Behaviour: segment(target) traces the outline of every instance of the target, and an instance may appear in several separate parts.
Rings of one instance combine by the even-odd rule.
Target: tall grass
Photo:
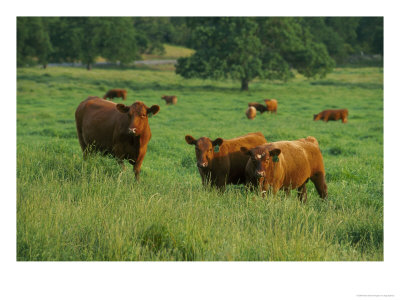
[[[17,70],[17,260],[191,260],[292,261],[383,260],[383,97],[382,68],[338,69],[323,80],[307,80],[299,75],[289,83],[255,81],[248,92],[240,92],[238,81],[185,80],[167,70],[86,70],[78,68],[53,68],[46,70],[30,68]],[[291,140],[313,135],[318,139],[323,155],[327,175],[328,197],[326,201],[320,200],[312,183],[308,183],[308,202],[302,205],[293,193],[287,197],[283,192],[265,199],[241,186],[229,186],[225,193],[203,188],[195,164],[194,149],[185,142],[184,135],[231,138],[260,130],[268,141]],[[141,182],[136,184],[130,164],[124,172],[113,158],[95,155],[83,161],[75,129],[74,112],[79,103],[90,95],[102,96],[107,89],[116,87],[128,89],[127,105],[138,99],[149,105],[160,104],[160,113],[150,119],[152,135],[142,169]],[[277,115],[261,114],[252,121],[246,119],[244,112],[249,101],[260,101],[266,98],[276,98],[279,103]],[[349,123],[312,121],[312,115],[326,108],[349,108]],[[179,97],[177,106],[166,106],[160,97],[164,94],[175,94]]]

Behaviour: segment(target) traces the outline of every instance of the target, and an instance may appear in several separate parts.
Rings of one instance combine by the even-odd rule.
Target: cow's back
[[[83,141],[88,145],[94,143],[99,150],[112,150],[113,144],[113,135],[115,127],[118,126],[120,120],[125,116],[116,110],[116,103],[96,97],[89,97],[79,105],[76,111],[76,120],[77,124],[81,129]]]
[[[279,157],[280,162],[282,163],[280,172],[283,172],[284,180],[283,184],[286,186],[290,185],[297,186],[301,185],[316,172],[321,172],[325,175],[322,155],[317,140],[313,137],[306,137],[308,138],[294,141],[286,141],[274,142],[267,145],[269,150],[276,148],[281,149],[281,154]]]
[[[256,133],[250,133],[233,139],[225,140],[224,141],[220,148],[219,153],[215,153],[213,165],[213,171],[216,173],[220,172],[222,175],[224,172],[227,179],[227,183],[245,183],[245,170],[248,159],[248,156],[242,153],[240,150],[241,147],[246,147],[250,149],[263,144],[267,142],[267,141],[260,131]]]
[[[246,111],[245,113],[248,119],[254,119],[256,116],[256,108],[253,106],[249,106]]]

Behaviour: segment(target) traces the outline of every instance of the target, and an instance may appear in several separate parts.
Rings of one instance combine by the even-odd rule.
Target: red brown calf
[[[277,110],[278,104],[277,100],[273,99],[266,99],[264,100],[267,110],[268,111],[272,113],[272,112],[277,113]]]
[[[123,98],[121,99],[126,100],[127,95],[127,91],[123,89],[110,89],[103,97],[104,99]]]
[[[177,96],[173,95],[174,96],[168,96],[164,95],[160,98],[165,100],[167,105],[170,104],[176,104],[177,102]]]
[[[147,146],[151,136],[150,127],[148,121],[148,117],[157,114],[160,108],[158,105],[154,105],[149,108],[142,102],[138,101],[129,106],[122,104],[118,104],[96,97],[90,97],[80,103],[75,113],[75,117],[79,142],[85,158],[88,152],[97,151],[106,154],[110,154],[116,157],[122,166],[125,158],[133,167],[136,179],[139,180],[140,169],[147,150]]]
[[[259,187],[264,195],[271,187],[275,195],[281,188],[288,192],[293,189],[297,189],[299,198],[301,201],[305,202],[307,198],[306,184],[309,179],[313,182],[321,198],[327,197],[327,186],[325,180],[325,173],[322,155],[317,140],[310,136],[305,139],[301,139],[294,141],[282,141],[265,144],[253,148],[245,147],[241,148],[242,153],[247,155],[248,159],[246,167],[246,182],[255,187]]]
[[[254,119],[256,116],[256,112],[257,112],[255,107],[251,106],[249,106],[246,111],[245,113],[248,119]]]
[[[346,109],[338,109],[336,110],[325,110],[319,113],[314,115],[314,121],[321,120],[322,120],[326,122],[333,120],[331,121],[336,121],[340,119],[342,120],[342,123],[347,123],[348,114],[348,110]]]
[[[202,137],[197,140],[190,135],[186,135],[185,139],[188,144],[195,146],[197,165],[199,172],[201,176],[203,185],[209,184],[218,188],[224,190],[226,184],[245,184],[245,169],[248,157],[240,151],[240,147],[245,147],[252,148],[262,144],[266,143],[266,138],[259,132],[256,133],[251,133],[232,139],[227,140],[220,138],[218,138],[212,141],[207,137]]]

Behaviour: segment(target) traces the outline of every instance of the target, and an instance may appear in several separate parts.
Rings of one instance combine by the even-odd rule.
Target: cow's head
[[[129,119],[128,133],[137,136],[141,135],[143,131],[147,128],[148,124],[148,117],[157,114],[160,109],[159,105],[154,105],[149,108],[141,101],[137,101],[130,106],[127,106],[123,104],[117,104],[116,109],[120,112],[127,115]]]
[[[211,169],[212,163],[214,156],[215,152],[219,152],[219,146],[221,146],[223,142],[223,138],[218,138],[213,141],[206,137],[202,137],[196,140],[196,139],[189,135],[186,135],[185,138],[186,142],[190,145],[194,145],[196,154],[197,164],[198,168],[205,170],[206,169]]]
[[[315,121],[320,119],[320,115],[318,114],[314,114],[313,117],[314,122]]]
[[[254,170],[254,177],[258,178],[265,177],[269,174],[268,170],[272,168],[273,164],[277,163],[279,160],[279,156],[282,151],[278,148],[268,149],[264,146],[259,146],[252,149],[249,149],[245,147],[241,147],[240,149],[242,153],[250,157],[250,163],[253,164]]]

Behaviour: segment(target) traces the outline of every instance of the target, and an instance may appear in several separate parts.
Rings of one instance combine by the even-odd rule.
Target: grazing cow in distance
[[[80,103],[75,112],[75,117],[79,142],[85,158],[89,152],[96,151],[106,154],[110,154],[117,158],[118,162],[123,166],[123,160],[126,159],[133,167],[136,180],[139,180],[140,169],[147,150],[147,146],[151,137],[151,133],[148,121],[148,117],[157,114],[160,109],[159,105],[154,105],[149,108],[142,102],[138,101],[129,106],[122,104],[117,104],[113,102],[96,97],[89,97]]]
[[[247,183],[254,187],[259,187],[263,195],[271,188],[274,195],[281,189],[285,189],[287,193],[293,189],[297,189],[299,198],[302,202],[306,202],[307,196],[306,184],[310,178],[315,186],[320,197],[324,199],[327,195],[327,186],[325,180],[325,173],[323,160],[318,141],[313,137],[310,136],[306,138],[293,141],[281,141],[264,144],[253,148],[245,147],[241,147],[242,153],[247,155],[248,158],[246,168],[246,179]]]
[[[227,139],[218,138],[212,141],[207,137],[202,137],[196,140],[196,139],[189,135],[184,136],[186,141],[189,145],[194,145],[195,149],[198,169],[201,176],[203,185],[205,186],[209,184],[218,188],[224,190],[226,184],[245,184],[245,169],[248,157],[240,151],[240,147],[245,147],[252,148],[267,142],[264,136],[259,132],[255,133],[250,133],[236,138],[225,140]]]
[[[278,101],[275,99],[266,99],[264,100],[267,110],[267,111],[275,113],[277,113]]]
[[[347,123],[348,114],[348,110],[346,109],[338,109],[336,110],[325,110],[317,114],[314,114],[314,118],[313,116],[314,121],[321,120],[322,120],[326,122],[333,120],[331,121],[336,121],[340,119],[342,120],[342,123]]]
[[[252,106],[256,108],[256,110],[260,112],[261,113],[265,112],[266,110],[267,112],[267,107],[263,105],[256,102],[252,102],[248,103],[249,108],[251,106]]]
[[[107,99],[107,98],[112,100],[114,98],[123,98],[121,99],[126,100],[127,95],[127,91],[123,89],[110,89],[103,97],[103,99]]]
[[[167,105],[169,104],[173,104],[173,105],[177,103],[178,99],[177,101],[177,96],[173,95],[174,96],[168,96],[164,95],[160,98],[165,100]]]
[[[256,112],[257,114],[256,108],[252,106],[249,106],[246,111],[245,113],[248,119],[252,119],[251,120],[255,118],[256,116]]]

